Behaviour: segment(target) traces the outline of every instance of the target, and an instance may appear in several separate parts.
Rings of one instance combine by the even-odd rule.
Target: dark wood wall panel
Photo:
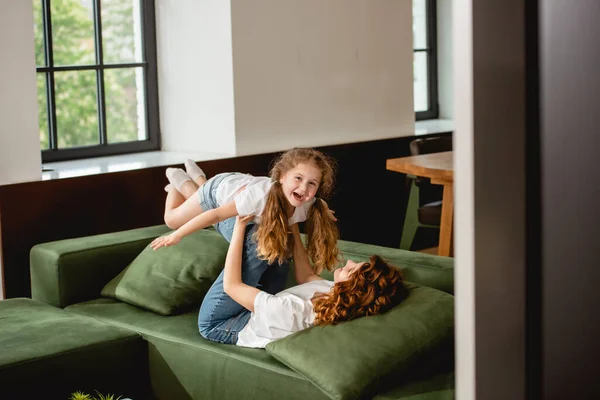
[[[36,244],[45,242],[111,232],[161,224],[166,194],[162,189],[167,183],[164,173],[166,166],[139,170],[0,186],[0,245],[6,298],[30,296],[29,265],[29,250]],[[399,246],[408,193],[403,175],[385,170],[386,159],[408,155],[411,137],[399,138],[324,147],[319,148],[338,161],[338,172],[335,190],[329,204],[336,211],[342,239],[393,247]],[[200,162],[208,177],[220,172],[237,171],[266,176],[272,160],[278,153],[265,154]]]

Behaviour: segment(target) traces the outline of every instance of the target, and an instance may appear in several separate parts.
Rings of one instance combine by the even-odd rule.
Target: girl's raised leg
[[[197,191],[195,192],[187,199],[178,191],[173,187],[168,193],[165,205],[164,219],[167,226],[172,229],[177,229],[196,216],[203,212],[199,202]]]

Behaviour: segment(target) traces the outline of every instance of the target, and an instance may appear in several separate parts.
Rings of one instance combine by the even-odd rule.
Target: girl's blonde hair
[[[307,218],[306,228],[307,234],[307,252],[313,262],[316,273],[320,273],[324,267],[331,271],[338,263],[338,254],[337,243],[339,232],[336,224],[328,215],[328,207],[322,198],[328,198],[333,188],[335,171],[335,162],[329,157],[320,151],[308,148],[295,148],[284,153],[276,160],[270,172],[273,185],[268,193],[265,207],[262,214],[261,221],[255,233],[259,258],[266,260],[271,264],[276,261],[280,264],[292,256],[293,240],[288,228],[288,218],[285,211],[288,202],[284,195],[280,182],[281,176],[301,163],[312,164],[321,171],[321,179],[316,195],[317,199],[310,208]]]
[[[374,315],[385,312],[402,302],[409,294],[408,290],[403,284],[403,279],[399,270],[388,264],[378,256],[373,255],[369,262],[364,264],[351,273],[347,280],[335,283],[330,292],[316,294],[313,298],[313,304],[316,325],[331,325],[365,316]]]

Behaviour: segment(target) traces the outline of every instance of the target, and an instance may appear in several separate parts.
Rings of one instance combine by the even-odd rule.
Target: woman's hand
[[[155,240],[151,242],[150,246],[155,250],[160,249],[158,248],[170,246],[177,244],[181,239],[180,235],[175,232],[172,233],[166,236],[156,238]]]
[[[237,215],[236,217],[236,221],[234,227],[234,231],[245,231],[246,228],[249,222],[253,220],[254,216],[255,215],[241,216]]]
[[[320,202],[321,200],[323,206],[327,212],[327,214],[332,221],[337,222],[337,219],[334,214],[335,214],[335,211],[330,209],[329,209],[328,205],[324,200],[320,199]]]
[[[236,218],[236,225],[239,225],[244,227],[248,225],[249,222],[253,220],[254,216],[255,215],[241,216],[238,215]]]

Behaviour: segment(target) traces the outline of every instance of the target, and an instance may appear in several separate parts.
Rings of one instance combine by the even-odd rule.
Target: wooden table
[[[443,185],[443,199],[439,240],[438,255],[445,256],[450,256],[452,252],[453,201],[453,152],[442,152],[437,153],[390,159],[387,160],[386,165],[387,170],[429,178],[432,184],[436,184]]]

